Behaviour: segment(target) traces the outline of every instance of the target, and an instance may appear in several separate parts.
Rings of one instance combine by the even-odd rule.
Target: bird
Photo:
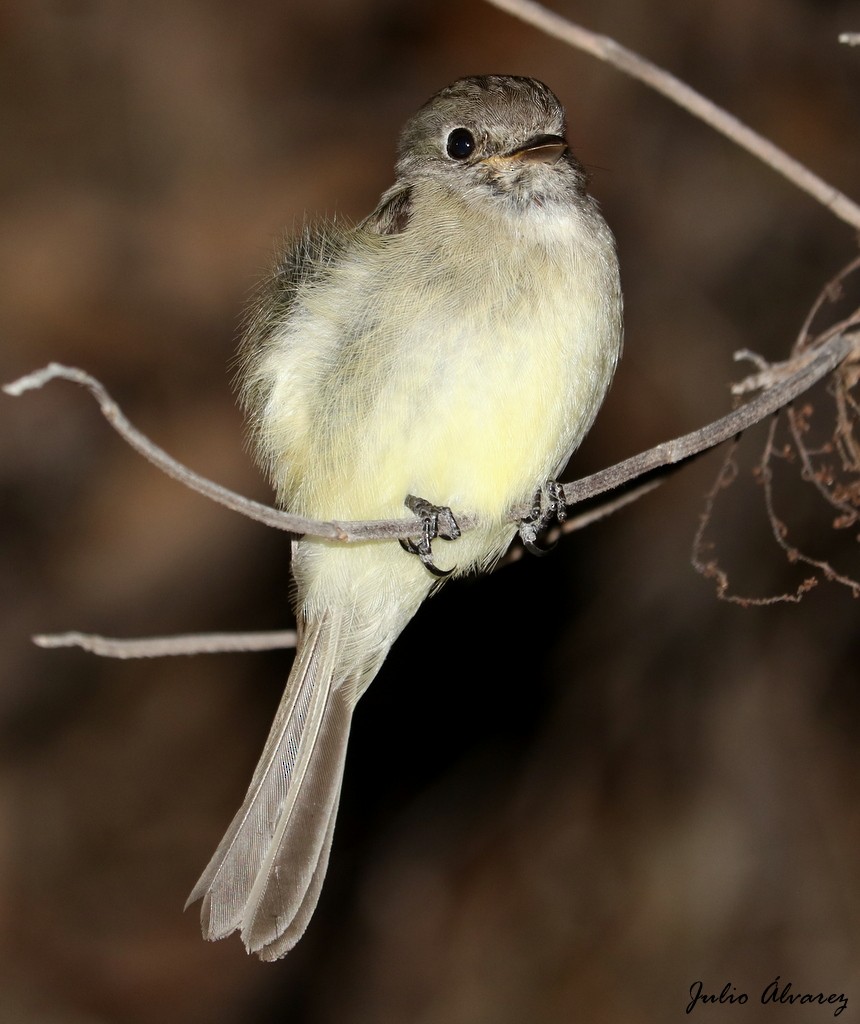
[[[200,901],[203,936],[216,941],[238,931],[248,952],[267,962],[284,956],[301,938],[317,905],[330,854],[353,711],[403,628],[445,579],[492,569],[520,530],[530,544],[547,509],[563,508],[555,480],[589,429],[608,389],[622,348],[622,298],[615,240],[588,188],[588,175],[568,147],[564,109],[550,88],[534,78],[505,75],[464,76],[436,93],[407,121],[400,136],[394,181],[371,214],[356,224],[338,218],[308,223],[283,250],[250,306],[240,353],[239,388],[253,450],[272,483],[279,507],[314,520],[375,520],[404,518],[404,503],[422,523],[414,539],[348,543],[306,536],[293,539],[291,563],[298,643],[285,691],[246,796],[187,902]],[[535,515],[518,525],[510,510],[530,505],[540,494]],[[460,531],[457,515],[476,525]]]

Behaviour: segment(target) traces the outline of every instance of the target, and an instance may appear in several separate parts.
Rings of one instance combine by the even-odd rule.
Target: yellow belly
[[[579,222],[552,223],[553,239],[535,228],[511,237],[497,238],[504,227],[457,210],[456,231],[448,230],[437,209],[425,228],[420,221],[403,235],[381,238],[356,232],[349,254],[321,286],[308,288],[264,371],[273,382],[264,417],[264,437],[282,500],[290,509],[314,518],[370,519],[401,517],[407,493],[483,518],[488,532],[455,545],[468,560],[480,563],[511,531],[499,529],[512,505],[527,502],[548,477],[556,473],[587,430],[611,378],[621,341],[615,264],[596,256],[596,239],[578,234]]]

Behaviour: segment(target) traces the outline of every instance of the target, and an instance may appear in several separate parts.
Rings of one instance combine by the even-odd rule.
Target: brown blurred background
[[[857,604],[842,587],[820,585],[803,603],[745,610],[722,602],[690,566],[690,544],[720,457],[692,465],[634,508],[563,542],[551,559],[525,559],[489,578],[451,586],[420,612],[356,715],[332,866],[319,910],[297,951],[273,966],[248,958],[237,939],[206,945],[184,900],[242,797],[287,673],[289,653],[126,663],[30,646],[31,633],[76,628],[120,636],[289,625],[286,539],[188,493],[150,468],[113,436],[84,392],[60,382],[21,399],[0,398],[3,526],[0,794],[0,1021],[79,1024],[172,1022],[334,1024],[559,1024],[574,1021],[656,1024],[682,1015],[692,982],[749,992],[748,1005],[697,1009],[691,1018],[809,1022],[830,1017],[833,1008],[760,1006],[759,993],[778,975],[796,991],[847,994],[845,1021],[860,1019],[860,828]],[[476,0],[317,0],[313,4],[270,0],[12,0],[0,6],[0,376],[7,381],[52,359],[79,365],[102,379],[140,428],[190,467],[263,501],[269,494],[243,450],[243,429],[229,386],[239,313],[278,236],[309,212],[364,216],[391,179],[396,135],[404,119],[436,89],[464,73],[501,72],[540,76],[567,104],[571,139],[618,238],[627,304],[627,351],[605,411],[569,475],[580,475],[706,422],[728,408],[737,347],[784,357],[821,285],[856,252],[851,229],[716,135],[630,80]],[[838,32],[859,27],[857,5],[823,0],[557,0],[554,8],[664,64],[858,199],[860,51],[837,45]],[[798,581],[768,536],[759,489],[747,474],[723,499],[710,534],[740,593],[775,594]],[[850,571],[856,531],[831,532],[792,469],[781,496],[795,538]],[[762,437],[744,438],[741,459],[754,462]]]

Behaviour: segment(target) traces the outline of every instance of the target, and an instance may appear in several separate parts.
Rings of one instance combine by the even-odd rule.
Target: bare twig
[[[121,639],[77,632],[37,635],[32,638],[35,645],[45,648],[77,647],[99,656],[123,659],[233,652],[256,652],[269,650],[295,648],[296,632],[292,630],[242,633],[195,634],[135,639]],[[545,540],[552,545],[559,536],[576,531],[612,514],[656,488],[663,480],[658,479],[647,482],[591,510],[567,519],[547,532]],[[511,564],[519,560],[526,550],[521,546],[513,546],[495,568]]]
[[[728,440],[787,405],[834,369],[845,358],[860,347],[858,335],[837,334],[818,348],[807,352],[793,362],[793,373],[783,375],[757,397],[711,424],[649,450],[590,476],[564,486],[565,500],[570,505],[615,488],[649,472],[678,463]]]
[[[829,373],[845,358],[859,348],[857,335],[840,335],[829,339],[818,348],[803,352],[789,364],[783,364],[779,379],[754,399],[711,424],[676,439],[666,442],[604,470],[563,486],[566,504],[571,506],[621,486],[644,474],[679,463],[723,442],[786,405]],[[132,447],[173,478],[216,502],[270,526],[291,532],[347,542],[415,536],[419,528],[418,519],[365,522],[320,522],[289,515],[245,498],[200,476],[181,464],[155,445],[130,423],[99,381],[79,369],[51,364],[43,369],[4,386],[5,393],[16,396],[56,379],[66,379],[84,386],[95,396],[107,420]],[[472,517],[458,513],[457,520],[462,530],[466,530],[476,525]],[[531,510],[519,507],[510,511],[511,522],[521,519]]]
[[[314,526],[320,531],[317,535],[337,539],[338,531],[330,524],[310,524],[300,517],[292,516],[241,496],[195,473],[164,452],[129,422],[115,401],[99,381],[80,369],[51,363],[41,369],[3,386],[3,392],[16,397],[28,391],[42,388],[48,382],[61,379],[82,385],[95,397],[102,413],[110,424],[131,447],[167,475],[218,503],[274,528],[299,533],[306,532],[308,526]]]
[[[793,564],[801,563],[819,571],[823,577],[831,582],[836,582],[848,588],[855,598],[860,597],[860,583],[840,573],[827,561],[815,558],[803,552],[789,541],[789,530],[787,525],[777,514],[774,501],[772,460],[775,450],[774,439],[777,425],[775,420],[769,427],[767,442],[758,467],[761,480],[764,487],[766,509],[774,540],[785,553],[789,562]],[[798,589],[798,601],[807,590],[817,585],[817,579],[812,577],[803,581]]]
[[[840,334],[814,349],[807,350],[774,373],[755,358],[761,372],[744,387],[766,387],[761,395],[714,423],[564,487],[566,502],[570,506],[618,487],[649,472],[678,463],[727,440],[793,400],[858,349],[856,336]],[[57,378],[83,384],[96,398],[107,420],[136,449],[174,478],[210,498],[266,524],[284,528],[281,520],[288,520],[288,529],[302,528],[316,536],[352,539],[362,531],[364,536],[409,536],[410,523],[325,524],[293,518],[248,500],[202,478],[171,458],[131,425],[101,384],[83,371],[54,364],[5,386],[4,392],[17,396]],[[168,655],[261,650],[294,646],[296,636],[288,630],[275,633],[211,634],[124,640],[74,632],[34,637],[34,642],[43,647],[77,646],[103,656],[122,658],[154,657]],[[644,480],[639,486],[565,522],[547,536],[550,542],[561,533],[579,529],[618,510],[653,489],[659,480]],[[724,597],[729,582],[715,564],[698,561],[695,566],[706,575],[718,578],[719,595]],[[463,515],[458,519],[464,530],[471,524]],[[520,518],[524,510],[513,510],[512,519]],[[519,555],[512,553],[504,561],[515,561]]]
[[[549,34],[608,63],[659,92],[757,157],[799,188],[808,193],[848,224],[860,230],[860,206],[816,175],[805,166],[736,118],[671,74],[606,36],[589,31],[531,0],[487,0],[493,5],[531,24]],[[848,38],[840,37],[841,41],[849,42]]]
[[[792,445],[776,446],[777,418],[772,420],[755,474],[763,488],[765,508],[772,535],[790,563],[809,566],[818,574],[803,579],[794,591],[761,599],[729,593],[729,575],[719,566],[711,544],[705,542],[705,532],[712,518],[717,495],[733,483],[737,475],[733,445],[711,490],[694,540],[692,560],[696,570],[716,582],[718,598],[744,605],[797,602],[822,579],[846,586],[854,597],[860,597],[860,582],[840,572],[826,560],[807,555],[789,540],[789,525],[776,510],[773,463],[778,459],[800,462],[802,479],[813,485],[820,497],[838,513],[832,527],[838,529],[854,526],[860,516],[860,481],[856,480],[860,464],[860,445],[856,436],[860,408],[850,392],[860,380],[860,349],[848,354],[827,383],[837,409],[834,423],[827,422],[828,436],[816,443],[809,443],[814,431],[820,437],[824,415],[810,404],[786,409]],[[827,304],[844,299],[846,277],[860,269],[860,260],[855,259],[823,286],[792,347],[792,358],[786,363],[770,365],[746,350],[735,356],[752,360],[759,372],[731,388],[736,395],[758,388],[770,389],[794,374],[799,355],[816,353],[835,336],[857,337],[860,324],[860,308],[836,323],[832,322],[816,337],[811,328]]]
[[[163,472],[191,489],[228,508],[266,525],[287,532],[346,542],[375,539],[394,539],[420,535],[421,524],[418,518],[361,522],[317,521],[286,513],[244,497],[199,475],[174,459],[131,424],[104,386],[98,380],[79,368],[52,363],[42,368],[3,386],[3,392],[16,397],[28,391],[39,389],[51,381],[61,379],[82,385],[95,397],[105,418],[127,443]],[[463,530],[474,525],[469,517],[463,516],[457,521]]]
[[[700,517],[699,524],[694,537],[691,559],[692,566],[703,576],[714,581],[716,585],[716,595],[721,600],[744,607],[763,606],[786,602],[799,603],[805,594],[818,583],[814,578],[804,579],[793,592],[763,597],[741,595],[731,592],[728,573],[720,566],[714,554],[714,545],[704,538],[712,519],[718,495],[734,483],[738,475],[736,457],[737,440],[727,452],[715,481],[706,496],[705,508]],[[775,422],[771,426],[771,436]]]
[[[100,656],[124,659],[214,653],[260,651],[296,647],[296,632],[292,630],[262,632],[194,634],[136,639],[121,639],[77,632],[69,632],[61,634],[36,635],[32,639],[37,646],[45,648],[77,647]]]

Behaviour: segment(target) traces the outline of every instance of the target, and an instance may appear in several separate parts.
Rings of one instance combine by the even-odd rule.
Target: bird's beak
[[[566,141],[562,136],[554,135],[541,135],[533,138],[510,153],[490,158],[487,162],[507,163],[511,161],[518,161],[532,163],[555,164],[564,154],[568,149]]]

